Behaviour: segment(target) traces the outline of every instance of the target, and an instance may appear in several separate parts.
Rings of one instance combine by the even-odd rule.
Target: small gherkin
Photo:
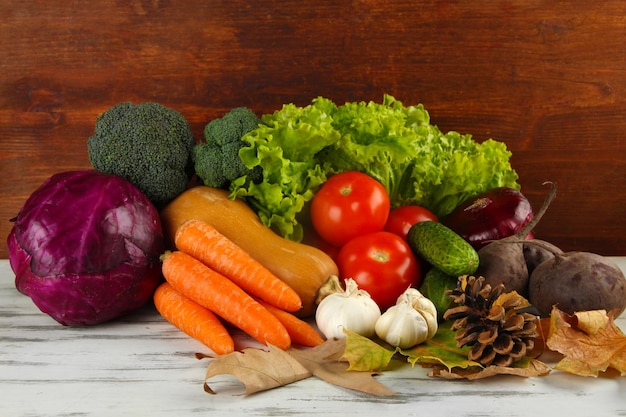
[[[503,284],[492,287],[484,282],[485,278],[465,275],[459,277],[457,288],[447,291],[448,295],[452,297],[457,305],[448,309],[444,314],[444,320],[453,320],[452,330],[456,331],[455,338],[459,347],[472,346],[467,359],[478,362],[484,366],[496,365],[501,366],[509,366],[526,356],[534,348],[534,340],[538,336],[537,325],[538,316],[520,310],[530,306],[529,302],[515,291],[505,293]]]

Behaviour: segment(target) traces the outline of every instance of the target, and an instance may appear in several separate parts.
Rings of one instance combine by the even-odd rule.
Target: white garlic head
[[[349,278],[345,280],[345,291],[333,293],[324,297],[317,307],[315,319],[317,326],[327,339],[335,338],[340,339],[346,336],[344,329],[352,331],[366,337],[372,337],[375,333],[375,325],[381,314],[380,308],[366,291],[359,289],[357,284],[353,279]]]
[[[432,338],[436,333],[438,328],[437,317],[437,312],[433,303],[416,289],[409,288],[398,298],[397,303],[382,314],[375,324],[375,331],[377,336],[394,346],[404,349],[410,348]]]

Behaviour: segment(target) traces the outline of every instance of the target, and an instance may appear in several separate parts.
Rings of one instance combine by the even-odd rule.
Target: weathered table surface
[[[234,107],[248,106],[260,114],[276,111],[285,103],[307,104],[320,94],[337,102],[381,100],[385,92],[408,104],[422,103],[440,129],[472,134],[478,142],[490,137],[508,144],[523,191],[537,208],[545,198],[544,180],[558,182],[558,197],[536,230],[538,236],[565,248],[626,256],[626,177],[623,170],[626,163],[626,20],[626,3],[622,0],[581,1],[512,0],[468,1],[430,0],[266,0],[259,2],[236,0],[92,0],[87,7],[79,0],[3,0],[0,6],[0,237],[9,234],[10,222],[28,197],[46,178],[59,171],[90,168],[85,145],[99,114],[120,101],[158,101],[183,113],[199,141],[205,124]],[[6,246],[0,244],[0,258],[7,258]]]
[[[381,398],[339,388],[312,377],[280,388],[246,397],[232,395],[241,392],[241,385],[231,378],[212,380],[212,386],[221,392],[217,395],[209,395],[202,390],[207,362],[194,357],[195,352],[207,350],[166,322],[150,306],[122,320],[89,328],[70,328],[61,326],[39,311],[29,299],[16,291],[13,274],[7,261],[0,261],[0,413],[3,417],[64,416],[212,416],[338,416],[354,415],[369,416],[508,416],[523,416],[613,417],[626,414],[626,378],[614,377],[584,378],[556,371],[545,377],[525,378],[504,376],[476,381],[450,381],[428,377],[425,368],[403,365],[378,377],[386,385],[399,394]],[[626,329],[626,315],[616,321],[621,329]],[[619,265],[626,269],[626,258],[619,258]]]

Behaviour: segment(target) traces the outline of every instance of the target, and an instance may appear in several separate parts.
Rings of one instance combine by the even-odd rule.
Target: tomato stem
[[[372,259],[378,262],[383,263],[389,262],[390,258],[390,255],[388,251],[382,250],[374,250],[372,253]]]
[[[342,196],[349,196],[352,192],[352,187],[351,185],[347,185],[343,187],[341,187],[340,192]]]

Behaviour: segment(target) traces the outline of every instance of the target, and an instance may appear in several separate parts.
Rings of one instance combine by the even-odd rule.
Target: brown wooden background
[[[205,123],[236,106],[249,106],[258,113],[272,112],[290,101],[303,106],[319,94],[340,102],[359,100],[380,100],[386,92],[408,104],[423,103],[440,129],[472,134],[479,141],[490,137],[506,142],[513,153],[512,163],[521,177],[522,190],[538,208],[546,192],[541,183],[546,180],[557,181],[560,193],[536,233],[568,250],[587,250],[609,255],[626,255],[626,139],[626,1],[556,1],[547,0],[440,1],[336,0],[261,1],[91,0],[11,0],[0,2],[0,236],[7,238],[13,218],[29,194],[54,172],[89,167],[85,143],[99,114],[119,101],[157,101],[183,112],[199,138]],[[0,258],[7,257],[4,241],[0,248]]]

